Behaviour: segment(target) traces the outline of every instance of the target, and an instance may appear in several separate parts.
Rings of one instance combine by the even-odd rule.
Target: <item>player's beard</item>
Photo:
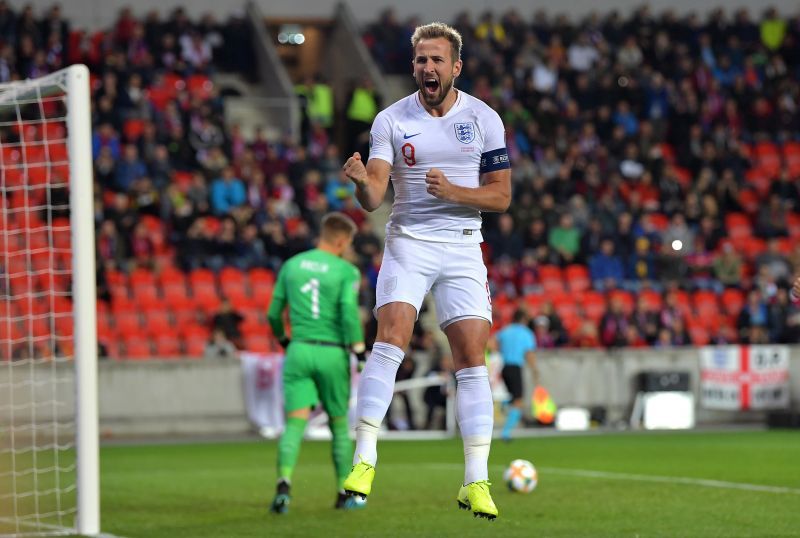
[[[424,76],[423,76],[417,80],[418,87],[426,105],[430,107],[436,107],[442,104],[447,95],[452,89],[454,85],[454,78],[451,78],[446,82],[440,79],[439,82],[438,94],[434,94],[432,95],[427,92],[424,82]]]

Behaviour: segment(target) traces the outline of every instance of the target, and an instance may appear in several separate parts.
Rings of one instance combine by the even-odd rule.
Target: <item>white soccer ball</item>
[[[504,480],[509,489],[514,492],[525,493],[529,493],[535,489],[538,481],[538,474],[533,464],[529,461],[521,459],[516,459],[508,466],[503,475]]]

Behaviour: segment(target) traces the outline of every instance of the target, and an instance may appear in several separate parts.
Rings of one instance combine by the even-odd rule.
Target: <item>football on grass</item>
[[[521,459],[516,459],[508,466],[504,473],[503,478],[509,489],[514,492],[525,493],[530,493],[536,487],[538,478],[536,469],[533,464],[529,461]]]

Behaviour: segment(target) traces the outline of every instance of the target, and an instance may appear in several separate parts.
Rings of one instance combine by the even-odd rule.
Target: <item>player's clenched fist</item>
[[[346,162],[343,167],[343,170],[346,176],[358,186],[365,186],[367,182],[367,176],[366,169],[362,160],[359,152],[355,152]]]
[[[800,275],[794,279],[791,291],[791,297],[794,302],[800,302]]]
[[[433,196],[439,199],[452,201],[452,195],[455,187],[449,181],[442,171],[436,168],[431,168],[426,174],[427,192]]]

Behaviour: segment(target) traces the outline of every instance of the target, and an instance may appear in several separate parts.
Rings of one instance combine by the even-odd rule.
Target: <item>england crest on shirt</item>
[[[469,144],[474,140],[475,136],[475,131],[473,122],[466,122],[464,123],[455,123],[454,125],[456,136],[459,142],[465,144]]]

